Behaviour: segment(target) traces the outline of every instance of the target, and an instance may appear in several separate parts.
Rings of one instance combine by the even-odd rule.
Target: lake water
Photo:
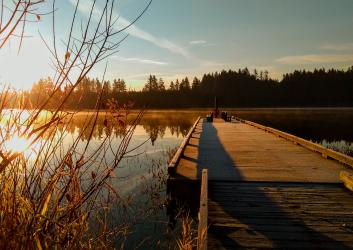
[[[179,145],[188,132],[198,115],[198,112],[163,112],[151,111],[146,114],[136,127],[127,152],[133,149],[120,163],[118,167],[114,172],[114,177],[110,183],[117,191],[124,202],[128,202],[128,207],[112,204],[114,208],[110,213],[111,227],[115,224],[122,224],[133,225],[129,233],[127,238],[122,237],[118,239],[118,244],[124,243],[127,249],[133,249],[137,247],[141,249],[153,249],[158,245],[163,248],[174,248],[176,240],[179,236],[180,231],[178,224],[175,230],[171,230],[168,224],[169,220],[167,215],[166,200],[166,191],[167,163],[174,151]],[[112,132],[106,129],[104,122],[105,114],[99,116],[97,125],[93,132],[93,137],[91,145],[99,145],[101,140],[107,136],[107,133],[111,133],[110,143],[115,147],[121,143],[121,133],[117,130]],[[65,140],[64,145],[71,145],[75,138],[82,133],[84,121],[88,115],[84,113],[75,115],[71,123],[69,134]],[[86,135],[85,132],[77,148],[79,150],[83,148],[86,140],[89,136],[89,130]],[[108,159],[114,157],[109,151],[104,156]],[[131,120],[135,118],[135,114],[131,114]],[[89,150],[95,150],[93,146]]]

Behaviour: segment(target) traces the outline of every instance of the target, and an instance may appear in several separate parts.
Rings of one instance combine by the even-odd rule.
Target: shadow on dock
[[[217,131],[213,124],[209,122],[202,122],[202,132],[199,141],[199,147],[197,161],[197,179],[201,179],[202,175],[202,169],[208,169],[208,173],[209,179],[222,179],[227,178],[236,181],[240,181],[243,179],[241,174],[234,166],[235,164],[232,159],[225,150],[217,135]]]

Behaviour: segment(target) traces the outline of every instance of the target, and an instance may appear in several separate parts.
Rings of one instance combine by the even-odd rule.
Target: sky
[[[108,59],[106,79],[124,78],[128,87],[134,89],[141,89],[150,73],[162,78],[167,82],[187,76],[191,78],[195,76],[201,77],[204,73],[248,67],[250,69],[268,70],[272,78],[281,79],[282,74],[298,69],[331,68],[345,69],[353,65],[353,0],[217,0],[153,0],[146,13],[125,32],[129,34],[128,38],[119,46],[119,52]],[[18,55],[15,37],[4,48],[0,49],[0,83],[7,84],[20,89],[29,89],[37,79],[53,75],[50,65],[50,55],[39,35],[50,41],[51,37],[51,16],[44,16],[39,23],[31,23],[26,31],[27,37]],[[123,27],[135,19],[148,3],[148,0],[119,0],[114,13],[120,16],[116,28]],[[67,39],[69,21],[73,15],[75,0],[60,0],[56,10],[57,39]],[[91,0],[85,0],[80,3],[78,18],[86,21]],[[90,76],[102,78],[106,62],[101,62],[90,72]],[[97,12],[102,5],[103,0],[98,0]]]

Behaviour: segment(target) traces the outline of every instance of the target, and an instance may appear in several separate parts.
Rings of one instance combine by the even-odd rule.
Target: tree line
[[[353,66],[345,70],[329,69],[331,70],[317,69],[313,71],[299,70],[283,75],[282,81],[271,79],[267,71],[255,71],[251,72],[246,68],[235,71],[231,70],[205,74],[200,79],[195,77],[191,80],[187,77],[166,83],[162,78],[158,78],[154,75],[149,76],[142,90],[128,90],[124,79],[115,79],[111,81],[102,81],[86,77],[82,80],[65,104],[67,109],[87,109],[94,108],[101,92],[101,107],[106,108],[106,104],[109,99],[115,99],[120,103],[133,102],[136,108],[140,108],[146,105],[151,108],[177,108],[210,107],[214,106],[214,97],[218,98],[220,106],[227,107],[292,107],[353,106]],[[54,87],[52,81],[48,79],[42,79],[33,85],[31,91],[21,92],[22,97],[17,99],[25,103],[27,108],[35,108],[50,95]],[[68,86],[57,92],[48,104],[48,108],[54,107],[71,87]]]

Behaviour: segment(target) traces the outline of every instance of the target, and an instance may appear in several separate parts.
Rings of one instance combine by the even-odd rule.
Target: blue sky
[[[140,89],[149,74],[154,74],[168,81],[186,76],[200,76],[206,72],[219,71],[223,69],[236,69],[240,67],[257,68],[261,70],[267,69],[272,77],[280,79],[282,74],[297,69],[312,69],[320,67],[346,68],[353,65],[353,0],[224,0],[153,0],[152,5],[140,20],[126,32],[131,34],[120,47],[120,52],[109,59],[107,78],[124,78],[130,88]],[[36,24],[28,31],[34,36],[27,39],[20,55],[10,45],[0,51],[0,82],[10,83],[19,88],[29,88],[37,79],[51,74],[49,66],[49,56],[38,36],[38,29],[43,34],[49,36],[50,18],[43,18],[40,24]],[[147,4],[147,0],[121,0],[116,10],[121,16],[121,25],[133,20]],[[61,0],[58,10],[58,28],[63,35],[73,10],[72,0]],[[104,62],[91,71],[91,76],[103,76]],[[79,16],[84,19],[86,15],[85,6],[89,1],[85,0],[80,9]],[[15,74],[15,69],[24,68],[31,62],[31,66],[21,74]]]

